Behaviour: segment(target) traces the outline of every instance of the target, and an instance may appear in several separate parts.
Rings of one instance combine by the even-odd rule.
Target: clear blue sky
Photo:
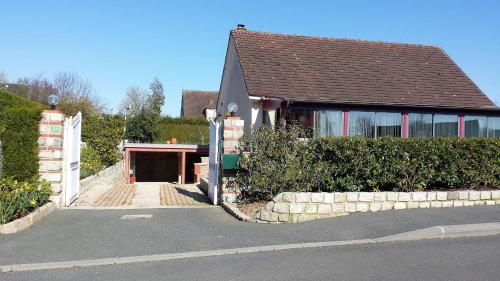
[[[42,74],[50,78],[57,72],[66,71],[76,72],[92,82],[98,93],[112,109],[116,109],[124,96],[124,91],[130,86],[137,85],[146,88],[154,76],[158,76],[166,88],[166,103],[164,113],[178,116],[180,109],[181,89],[218,90],[226,51],[229,30],[239,23],[244,23],[252,30],[346,38],[440,45],[453,58],[490,98],[500,104],[500,1],[290,1],[213,1],[138,1],[82,1],[46,1],[0,0],[0,70],[7,72],[10,79],[15,80],[20,76]]]

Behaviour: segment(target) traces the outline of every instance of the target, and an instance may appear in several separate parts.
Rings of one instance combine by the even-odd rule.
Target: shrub
[[[157,124],[157,134],[153,141],[156,143],[164,143],[172,138],[176,138],[178,143],[195,144],[207,144],[209,141],[209,130],[208,121],[200,118],[184,118],[162,117],[160,121]]]
[[[12,93],[6,91],[0,88],[0,137],[5,130],[5,122],[7,119],[5,115],[5,111],[10,108],[30,108],[43,110],[46,106],[39,104],[18,96]]]
[[[400,138],[343,138],[335,137],[317,138],[297,142],[298,132],[293,127],[288,130],[261,128],[255,130],[241,141],[245,156],[240,160],[240,170],[232,184],[240,189],[242,200],[270,200],[275,194],[285,191],[377,191],[381,190],[402,191],[413,191],[431,189],[450,189],[492,187],[500,187],[500,139],[470,139],[448,138],[427,139],[417,138],[404,140]]]
[[[37,142],[39,133],[39,123],[41,119],[41,113],[40,109],[26,108],[11,108],[4,111],[5,123],[5,131],[2,136],[4,160],[3,177],[11,177],[17,180],[26,180],[38,175],[38,146]]]
[[[117,147],[120,143],[123,137],[124,118],[118,115],[110,115],[104,114],[99,116],[88,116],[82,120],[82,140],[94,149],[100,156],[104,166],[110,166],[116,163],[120,158],[120,154]]]
[[[29,181],[17,181],[9,178],[0,179],[0,223],[4,224],[21,217],[25,216],[25,215],[48,202],[52,191],[49,183],[45,181],[41,181],[37,179],[33,179]]]
[[[104,165],[98,152],[93,148],[89,145],[87,145],[81,149],[81,153],[80,158],[81,158],[80,173],[80,179],[85,178],[91,175],[95,174],[103,169]]]

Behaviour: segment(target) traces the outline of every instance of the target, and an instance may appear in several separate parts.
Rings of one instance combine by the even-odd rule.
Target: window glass
[[[356,136],[375,137],[375,112],[351,111],[349,113],[349,136]]]
[[[467,114],[464,118],[464,133],[465,137],[487,137],[487,117],[485,116],[467,116]]]
[[[416,113],[408,113],[408,137],[432,137],[432,114]]]
[[[458,136],[458,115],[439,114],[435,114],[434,117],[433,123],[434,127],[434,136],[437,137],[449,136],[451,137]]]
[[[314,121],[314,110],[310,109],[292,109],[291,112],[291,118],[292,123],[300,125],[306,132],[304,137],[312,137],[313,135]]]
[[[500,138],[500,117],[488,117],[488,137],[495,138]]]
[[[401,137],[402,115],[401,113],[380,112],[376,112],[376,117],[377,137]]]
[[[318,110],[317,113],[316,132],[318,136],[343,136],[343,120],[342,115],[343,115],[342,111],[334,110]]]

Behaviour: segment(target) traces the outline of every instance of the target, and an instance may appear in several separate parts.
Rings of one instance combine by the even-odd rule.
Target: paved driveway
[[[438,225],[444,225],[495,222],[499,220],[500,206],[486,206],[482,207],[471,207],[432,209],[420,209],[352,214],[347,216],[297,224],[262,224],[239,222],[219,207],[203,208],[177,208],[126,210],[85,210],[63,209],[58,210],[26,231],[12,235],[0,235],[0,265],[10,264],[118,257],[182,252],[264,245],[372,238]],[[123,215],[150,215],[132,219],[123,219]]]

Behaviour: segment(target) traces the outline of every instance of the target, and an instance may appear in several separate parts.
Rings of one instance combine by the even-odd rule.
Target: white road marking
[[[153,214],[138,214],[134,215],[123,215],[120,219],[128,220],[143,219],[149,219],[153,218]]]

